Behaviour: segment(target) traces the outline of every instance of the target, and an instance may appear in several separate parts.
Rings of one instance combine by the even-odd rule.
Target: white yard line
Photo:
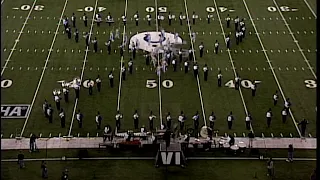
[[[239,87],[239,92],[242,102],[246,115],[247,117],[249,113],[248,112],[246,104],[244,100],[243,94],[241,88],[241,84]],[[219,13],[219,11],[216,11],[217,13],[218,18],[220,25],[223,35],[225,44],[227,45],[225,39],[226,41],[226,36],[222,23]],[[237,74],[235,70],[235,68],[232,57],[229,49],[228,51],[227,49],[229,57],[231,64],[233,68],[233,72],[235,77],[237,76]],[[216,9],[218,9],[218,7],[216,3],[216,0],[213,0],[214,4]],[[250,128],[252,132],[253,130],[251,123],[250,122]]]
[[[311,7],[307,1],[308,0],[304,0],[305,3],[309,9],[312,13],[315,18],[317,18],[317,15],[316,14]]]
[[[19,33],[17,39],[16,39],[14,44],[4,65],[2,68],[1,75],[2,76],[7,66],[8,62],[9,62],[12,55],[19,41],[23,31],[32,12],[37,1],[38,0],[34,0],[34,1],[27,16]],[[2,0],[1,3],[2,4],[4,0]]]
[[[155,157],[127,157],[123,156],[125,157],[103,157],[83,158],[82,159],[76,158],[67,158],[67,160],[74,161],[93,160],[155,160]],[[261,159],[258,157],[188,157],[185,159],[190,160],[257,160],[261,161]],[[44,161],[42,160],[49,161],[65,161],[60,157],[58,158],[39,158],[29,159],[25,159],[23,160],[27,162],[32,161]],[[293,158],[294,161],[315,161],[318,159],[314,158]],[[1,162],[17,162],[17,159],[2,159]],[[283,161],[287,160],[287,157],[284,157],[280,158],[271,158],[275,161]],[[263,160],[267,160],[266,156]]]
[[[117,105],[117,111],[121,110],[120,109],[121,94],[122,80],[122,67],[124,56],[122,56],[120,60],[119,78],[119,86],[118,90]],[[122,44],[120,45],[124,45],[124,42],[126,34],[126,25],[124,25],[123,28],[123,33]],[[129,19],[125,16],[127,16],[127,12],[128,0],[125,0],[125,5],[124,16],[126,17],[127,21]],[[125,47],[122,48],[125,49]],[[124,67],[126,66],[124,65],[123,65]]]
[[[1,2],[1,6],[3,4],[4,0],[2,0]]]
[[[246,0],[243,0],[243,2],[245,6],[247,12],[249,16],[254,29],[256,33],[256,35],[259,41],[263,51],[268,63],[274,78],[277,84],[278,88],[279,89],[281,94],[284,101],[286,101],[286,98],[280,84],[276,75],[274,71],[273,67],[266,51],[263,44],[254,22],[253,21],[251,14],[247,5],[245,1]],[[293,122],[300,137],[302,137],[301,134],[301,133],[297,125],[297,123],[290,108],[289,107],[289,112]]]
[[[194,49],[194,46],[191,35],[191,29],[189,16],[188,14],[187,3],[186,1],[188,0],[184,0],[186,16],[187,20],[188,27],[190,40],[191,41],[191,45],[193,53],[193,58],[195,63],[196,61],[196,57]],[[197,75],[197,81],[199,96],[202,110],[203,116],[204,124],[206,127],[206,116],[204,108],[202,95],[201,90],[199,78],[199,75]],[[198,71],[200,72],[201,70],[199,69]]]
[[[80,81],[82,84],[82,81],[83,77],[86,64],[87,60],[88,53],[89,49],[89,47],[88,45],[85,51],[85,54],[83,64],[81,73],[80,77]],[[90,30],[89,33],[89,43],[90,45],[91,38],[93,27],[95,17],[98,1],[99,0],[96,0],[95,3],[95,5],[92,19],[91,24]],[[77,108],[78,102],[79,100],[77,99],[76,98],[75,103],[72,116],[71,122],[68,135],[69,136],[71,135],[71,131],[73,126],[73,122],[75,117],[75,113]],[[81,86],[80,89],[81,91]]]
[[[20,134],[20,136],[21,138],[23,134],[27,124],[29,118],[38,93],[40,87],[44,76],[44,74],[47,68],[47,65],[49,61],[49,59],[53,50],[53,48],[60,25],[66,8],[68,1],[69,0],[66,0],[63,8],[62,11],[58,24],[57,28],[54,35],[50,48],[46,59],[45,64],[42,71],[37,87],[31,104],[30,107],[30,109],[28,113],[24,124],[22,130]]]
[[[93,160],[155,160],[155,158],[153,157],[128,157],[122,156],[124,157],[102,157],[82,158],[83,159],[75,158],[66,158],[70,161],[74,161]],[[185,159],[190,160],[242,160],[240,161],[247,160],[257,160],[261,161],[262,160],[258,157],[188,157]],[[25,159],[23,160],[28,162],[30,161],[63,161],[60,156],[59,158],[39,158],[29,159]],[[305,158],[301,157],[299,158],[293,158],[294,161],[315,161],[318,159],[316,158]],[[288,159],[287,157],[280,157],[278,158],[272,158],[272,160],[277,161],[284,161]],[[17,159],[2,159],[1,162],[17,162]],[[265,157],[262,159],[265,160],[269,158]]]
[[[293,39],[299,50],[304,59],[304,60],[308,66],[315,79],[317,79],[317,77],[310,64],[308,59],[306,57],[298,42],[293,34],[293,33],[282,13],[278,5],[275,0],[273,0],[274,3],[281,17],[284,22],[285,26],[286,26],[290,33],[289,33]]]
[[[161,87],[161,71],[158,77],[158,86],[159,102],[159,117],[161,125],[161,126],[163,125],[162,114],[162,102]],[[158,18],[158,7],[157,0],[155,0],[155,10],[156,26],[156,31],[159,32]],[[158,53],[158,66],[160,66],[160,58]]]

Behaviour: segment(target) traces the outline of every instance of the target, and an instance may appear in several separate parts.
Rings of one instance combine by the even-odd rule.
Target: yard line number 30
[[[42,5],[35,5],[34,8],[34,10],[38,11],[42,11],[44,8],[44,6]],[[30,10],[31,6],[29,5],[23,5],[19,8],[24,11]]]
[[[307,88],[312,88],[310,89],[317,88],[317,84],[315,80],[306,80],[304,81]]]

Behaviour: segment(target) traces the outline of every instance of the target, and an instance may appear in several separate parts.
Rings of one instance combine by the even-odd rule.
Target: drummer
[[[212,139],[212,128],[211,127],[207,127],[208,136],[210,139],[211,141]]]
[[[231,135],[229,135],[230,140],[229,143],[230,147],[231,146],[235,144],[235,140],[233,136]]]

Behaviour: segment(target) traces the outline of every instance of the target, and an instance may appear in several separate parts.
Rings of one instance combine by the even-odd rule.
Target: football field
[[[31,133],[45,137],[68,136],[102,136],[103,130],[97,130],[95,119],[98,110],[102,117],[102,126],[109,124],[115,129],[115,116],[118,109],[123,115],[121,130],[133,129],[133,114],[136,109],[140,116],[139,126],[145,125],[149,129],[148,117],[151,110],[156,117],[154,126],[158,128],[166,121],[165,116],[170,112],[174,123],[178,123],[177,118],[182,110],[186,114],[186,128],[193,128],[193,116],[198,110],[200,117],[200,126],[209,124],[209,116],[213,110],[217,118],[214,130],[219,136],[228,133],[238,136],[247,136],[248,132],[245,125],[245,117],[250,113],[252,117],[252,129],[257,136],[273,137],[301,137],[301,130],[298,124],[305,117],[309,122],[305,136],[315,137],[316,133],[316,25],[316,0],[154,0],[26,0],[2,0],[1,49],[2,53],[1,62],[1,132],[3,139],[20,135],[28,138]],[[119,47],[127,35],[127,42],[135,35],[159,32],[162,28],[167,33],[177,33],[185,43],[181,47],[187,51],[191,48],[194,52],[194,57],[189,64],[189,72],[185,74],[183,62],[178,63],[178,72],[174,72],[171,63],[166,72],[158,76],[154,65],[146,65],[143,51],[139,50],[133,62],[133,73],[126,72],[126,80],[122,79],[121,63],[127,68],[132,52],[125,47],[124,56],[120,58]],[[61,81],[70,82],[75,78],[81,79],[80,99],[75,100],[75,91],[70,87],[69,102],[65,102],[62,95],[61,105],[66,115],[66,128],[61,128],[58,113],[53,97],[53,90],[62,89]],[[76,26],[80,35],[78,44],[75,42],[74,29],[71,22],[72,39],[68,39],[62,20],[66,16],[70,19],[74,12],[76,19]],[[236,46],[234,18],[238,17],[244,20],[246,31],[244,40]],[[45,98],[54,109],[52,125],[44,116],[42,108]],[[102,88],[100,93],[94,84],[93,95],[89,95],[89,91],[86,84],[90,79],[95,80],[99,74],[102,81]],[[282,123],[281,112],[286,98],[290,98],[291,106],[286,123]],[[112,45],[112,51],[109,56],[105,43],[109,40],[111,30],[114,34],[117,28],[120,33],[120,38],[116,38]],[[84,34],[88,32],[90,41],[97,37],[99,51],[95,52],[92,43],[86,48]],[[78,109],[83,113],[83,127],[79,129],[75,114]],[[271,107],[273,115],[270,129],[266,125],[266,112]],[[232,129],[228,130],[227,119],[231,110],[235,118]],[[235,91],[234,80],[237,73],[241,78],[240,89]],[[193,73],[193,61],[199,64],[199,76],[195,77]],[[113,70],[114,80],[114,87],[110,88],[108,74]],[[216,78],[220,69],[222,74],[222,87],[218,87]],[[257,92],[254,98],[251,93],[251,84],[257,82]],[[206,63],[208,67],[208,81],[204,81],[203,67]],[[105,21],[109,11],[114,20],[110,27]],[[273,106],[273,94],[278,90],[279,100],[277,105]],[[99,27],[94,20],[97,14],[101,15],[103,21]],[[202,41],[204,46],[204,56],[200,58],[199,47]],[[176,16],[171,25],[167,22],[169,13]],[[231,48],[227,49],[225,39],[230,34]],[[216,39],[220,44],[218,53],[213,52]],[[133,16],[138,11],[140,17],[138,27]],[[87,28],[82,19],[84,12],[88,18]],[[146,17],[148,13],[153,18],[149,26]],[[230,27],[227,27],[226,19],[229,14],[231,20]],[[127,16],[127,26],[122,23],[122,16]],[[193,31],[196,35],[195,43],[190,40]],[[184,18],[181,26],[179,18],[180,12]],[[197,17],[194,25],[192,21],[193,12]],[[163,16],[163,20],[155,21],[156,16]],[[145,38],[140,38],[141,44],[147,44]],[[156,39],[152,39],[152,45],[159,45]]]

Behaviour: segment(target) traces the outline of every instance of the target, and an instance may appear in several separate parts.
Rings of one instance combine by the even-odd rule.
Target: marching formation
[[[174,34],[174,41],[170,41],[166,35],[165,31],[162,27],[159,33],[159,44],[149,52],[144,50],[145,64],[148,66],[153,65],[157,75],[160,76],[168,70],[170,65],[175,73],[181,64],[184,69],[184,74],[189,73],[189,67],[192,63],[194,77],[198,78],[200,66],[194,60],[194,49],[190,46],[189,50],[184,50],[178,42],[179,35],[176,31]],[[69,103],[69,89],[72,88],[75,90],[75,98],[79,99],[81,83],[79,78],[75,78],[72,84],[68,83],[62,83],[62,92],[59,90],[53,90],[53,99],[56,104],[56,108],[61,121],[61,127],[65,129],[66,115],[61,105],[61,93],[63,94],[65,103]],[[123,39],[118,47],[120,56],[123,57],[127,47],[130,55],[128,64],[122,63],[121,68],[121,77],[124,82],[126,79],[126,71],[128,70],[129,74],[133,74],[133,65],[140,47],[139,38],[129,44],[127,34],[122,33]],[[72,39],[72,29],[74,29],[73,34],[77,44],[79,41],[79,31],[77,27],[77,18],[73,12],[70,23],[68,17],[64,16],[63,23],[68,39]],[[244,41],[246,29],[244,20],[237,16],[234,20],[234,28],[236,43],[238,45]],[[86,84],[89,96],[93,95],[93,89],[95,85],[99,94],[101,92],[102,82],[100,75],[97,75],[96,81],[89,79]],[[118,27],[114,34],[111,30],[109,38],[104,44],[107,46],[107,52],[109,56],[112,51],[112,45],[116,39],[120,40],[120,33]],[[43,106],[43,110],[44,116],[48,119],[49,123],[53,123],[53,107],[45,100]],[[98,52],[98,41],[96,36],[90,41],[90,36],[88,32],[83,37],[85,40],[85,46],[89,47],[92,43],[94,52]],[[285,101],[283,110],[279,113],[282,117],[282,122],[286,123],[287,118],[291,104],[289,98]],[[165,123],[162,124],[161,129],[167,129],[177,128],[172,126],[174,119],[171,115],[171,112],[167,112],[165,119]],[[176,121],[179,125],[181,132],[185,128],[184,124],[187,118],[183,111],[177,116]],[[193,124],[193,129],[198,133],[200,123],[199,120],[200,116],[198,111],[192,116]],[[78,108],[75,117],[79,128],[83,127],[84,116]],[[115,117],[115,125],[118,131],[121,129],[121,119],[124,118],[120,111],[117,111]],[[208,130],[212,133],[217,118],[213,110],[209,117],[210,124]],[[136,109],[132,117],[133,121],[133,125],[135,129],[139,129],[139,118],[141,117]],[[233,123],[236,119],[231,111],[226,117],[228,129],[232,129]],[[98,110],[94,119],[97,126],[97,130],[101,129],[103,118]],[[157,118],[151,110],[148,117],[149,127],[151,131],[155,129],[153,121]],[[273,115],[271,107],[266,113],[266,123],[268,128],[270,127]],[[245,119],[245,127],[250,130],[253,119],[249,113]],[[202,68],[204,81],[208,81],[208,77],[209,69],[206,63]],[[101,14],[97,13],[94,20],[98,28],[103,23]],[[114,23],[114,19],[109,12],[104,21],[110,26]],[[112,70],[108,76],[110,89],[114,87],[114,76]],[[237,72],[234,82],[235,82],[235,90],[239,90],[241,79]],[[203,59],[205,47],[203,42],[200,42],[199,49],[199,57]],[[217,86],[222,88],[222,73],[220,69],[217,75]],[[309,122],[305,119],[300,122],[303,137],[305,134],[306,126]],[[138,10],[133,16],[136,26],[139,26],[140,17]],[[257,85],[254,80],[251,87],[252,97],[256,96]],[[170,27],[173,23],[173,21],[176,17],[169,11],[168,18],[168,23]],[[219,43],[217,39],[213,45],[215,54],[219,54]],[[228,14],[225,20],[226,28],[231,28],[231,19]],[[225,39],[227,48],[231,49],[231,39],[229,34]],[[82,20],[86,28],[88,25],[88,17],[84,12]],[[159,14],[157,18],[159,27],[166,17]],[[273,96],[273,105],[277,107],[278,97],[278,91]],[[186,18],[180,11],[179,18],[179,23],[181,26]],[[149,12],[146,17],[148,25],[151,26],[152,16]],[[196,32],[191,32],[191,42],[196,43]],[[150,47],[151,45],[151,35],[147,34],[145,39]],[[192,20],[194,26],[198,17],[193,11]],[[111,126],[107,125],[104,129],[105,134],[111,132]],[[127,17],[123,15],[121,19],[124,26],[127,24]],[[212,16],[209,12],[207,18],[207,23],[210,24],[210,20]],[[144,125],[141,126],[145,129]]]

